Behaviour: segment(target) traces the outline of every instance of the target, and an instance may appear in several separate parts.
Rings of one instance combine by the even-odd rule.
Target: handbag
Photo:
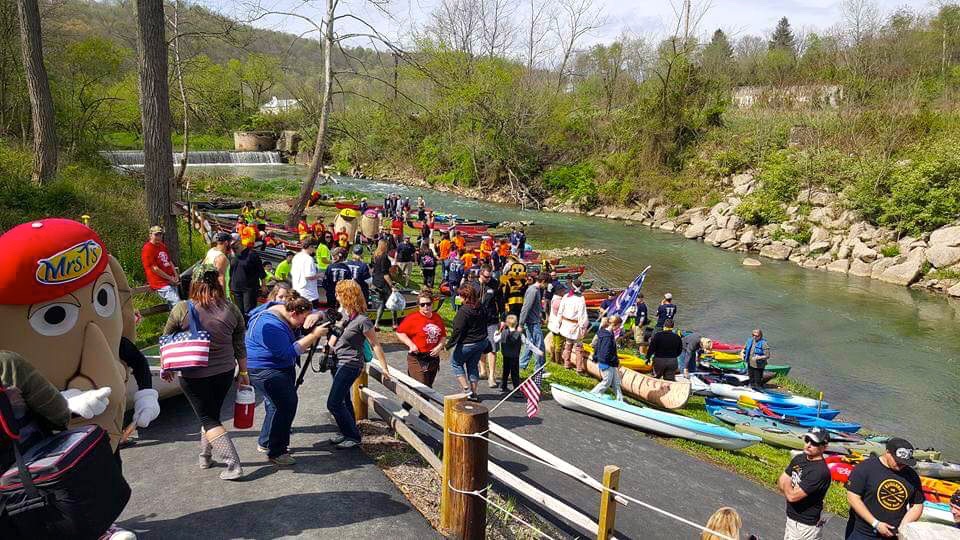
[[[406,306],[406,302],[404,296],[398,291],[393,291],[386,301],[385,306],[386,309],[392,311],[403,311]]]
[[[201,326],[197,313],[192,301],[188,301],[188,315],[189,329],[171,335],[161,336],[159,340],[160,346],[161,368],[166,371],[171,371],[207,367],[209,362],[210,336]]]

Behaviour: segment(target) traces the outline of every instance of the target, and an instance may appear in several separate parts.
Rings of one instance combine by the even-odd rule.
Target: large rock
[[[749,227],[739,236],[739,242],[745,245],[749,245],[753,244],[756,238],[756,229],[753,227]]]
[[[878,253],[873,249],[858,240],[853,245],[852,257],[866,262],[874,262],[878,257]]]
[[[811,223],[815,223],[817,224],[830,222],[834,219],[833,208],[831,207],[815,207],[810,212],[807,218]]]
[[[922,248],[918,248],[912,252],[906,261],[889,267],[879,276],[880,281],[906,286],[911,284],[920,278],[923,265],[925,261],[925,250]]]
[[[733,192],[738,195],[747,195],[753,192],[756,186],[754,182],[747,182],[749,183],[742,184],[734,187]]]
[[[955,247],[960,246],[960,225],[954,225],[941,228],[936,230],[931,233],[929,241],[930,246],[939,246]]]
[[[744,225],[744,220],[739,216],[733,213],[728,219],[726,223],[726,228],[735,231],[739,229]]]
[[[710,214],[716,217],[725,216],[729,214],[731,210],[730,204],[721,201],[715,205],[710,209]]]
[[[760,256],[778,260],[786,260],[794,249],[780,242],[775,242],[763,247],[760,252]]]
[[[838,249],[837,255],[838,259],[843,259],[847,258],[851,255],[852,249],[849,245],[841,245]]]
[[[706,228],[709,222],[705,220],[698,222],[693,224],[683,232],[685,238],[690,239],[699,238],[703,236]]]
[[[732,176],[731,180],[734,187],[745,185],[754,182],[754,176],[749,173],[741,173]]]
[[[726,229],[717,229],[706,238],[705,241],[711,243],[716,246],[720,245],[730,240],[736,240],[736,235],[732,230]]]
[[[759,260],[752,258],[747,257],[749,258],[745,258],[742,262],[743,265],[746,266],[752,267],[761,266],[762,264]]]
[[[852,262],[848,259],[839,259],[832,262],[827,265],[827,270],[832,272],[847,273],[849,270]]]
[[[873,267],[873,263],[864,262],[859,259],[852,259],[849,268],[849,274],[852,275],[862,277],[871,277]]]
[[[800,245],[800,243],[793,239],[790,238],[782,240],[782,243],[794,249],[798,248]]]
[[[656,221],[661,221],[666,219],[668,215],[670,208],[666,206],[660,206],[655,209],[653,213],[653,219]]]
[[[958,283],[947,290],[947,294],[953,297],[960,297],[960,283]]]
[[[951,247],[940,244],[936,244],[926,250],[926,258],[935,268],[943,268],[954,264],[960,261],[960,247]]]
[[[811,234],[810,243],[820,242],[823,241],[827,241],[831,239],[831,234],[827,229],[820,227],[814,226],[811,230]]]
[[[661,224],[659,228],[664,231],[671,232],[675,230],[676,229],[676,225],[677,224],[672,221],[668,221],[662,224]]]
[[[816,242],[812,242],[809,246],[809,250],[808,253],[813,254],[818,254],[826,252],[830,250],[832,246],[831,242],[825,241],[820,241]]]

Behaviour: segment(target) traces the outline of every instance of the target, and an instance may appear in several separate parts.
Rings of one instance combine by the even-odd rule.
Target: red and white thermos
[[[248,385],[240,385],[236,393],[234,412],[234,427],[238,429],[247,429],[253,426],[256,403],[255,391],[253,387]]]

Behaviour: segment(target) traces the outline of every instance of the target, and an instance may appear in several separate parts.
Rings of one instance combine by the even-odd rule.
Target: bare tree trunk
[[[189,105],[185,88],[180,51],[179,16],[181,1],[177,0],[174,4],[173,21],[173,30],[174,34],[173,45],[175,68],[183,112],[183,135],[182,154],[177,174],[175,180],[175,185],[182,185],[188,161],[189,143],[189,122],[188,117],[189,109]]]
[[[150,224],[160,224],[170,234],[164,239],[175,264],[179,263],[179,244],[176,219],[173,212],[173,198],[175,191],[173,172],[171,132],[171,118],[169,103],[167,46],[165,38],[164,6],[162,0],[137,0],[139,81],[144,143],[144,169],[146,202]]]
[[[303,183],[299,197],[293,206],[287,220],[288,227],[294,227],[303,213],[322,169],[327,140],[326,133],[329,121],[332,99],[333,76],[332,67],[332,50],[334,46],[334,22],[337,0],[328,0],[324,36],[324,63],[323,94],[320,120],[309,172]]]
[[[25,74],[31,106],[34,147],[33,181],[41,185],[56,173],[58,154],[53,102],[43,58],[40,18],[37,0],[17,0],[20,23],[21,45]]]

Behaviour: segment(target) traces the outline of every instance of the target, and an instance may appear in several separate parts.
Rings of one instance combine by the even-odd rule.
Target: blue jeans
[[[452,371],[455,376],[466,376],[470,382],[474,383],[479,381],[479,362],[482,356],[487,349],[489,342],[486,340],[478,342],[457,345],[451,356],[451,365]]]
[[[341,365],[332,370],[333,380],[327,401],[327,409],[333,416],[340,432],[346,439],[360,442],[361,436],[355,420],[351,397],[353,383],[359,376],[361,368]]]
[[[258,441],[259,445],[268,449],[268,457],[274,458],[287,453],[290,440],[291,430],[298,406],[298,399],[295,383],[295,367],[279,369],[266,368],[256,369],[249,369],[249,378],[256,390],[264,399],[265,415]]]
[[[524,326],[524,333],[527,339],[536,347],[542,351],[544,346],[544,338],[541,327],[540,322],[538,321],[534,323],[526,323]],[[525,346],[520,358],[520,369],[527,369],[532,352],[528,347]],[[537,369],[545,363],[545,355],[537,357],[536,364]]]

